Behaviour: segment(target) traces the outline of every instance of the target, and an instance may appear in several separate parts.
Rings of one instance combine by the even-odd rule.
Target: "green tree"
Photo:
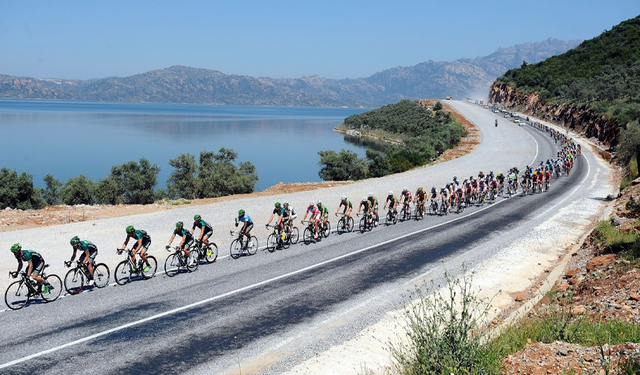
[[[169,165],[175,168],[175,170],[170,176],[167,181],[167,189],[169,196],[193,199],[200,197],[200,190],[198,182],[198,173],[199,167],[194,156],[188,153],[186,154],[182,154],[175,158],[169,161]]]
[[[234,163],[238,156],[236,152],[231,149],[221,148],[218,153],[206,151],[201,152],[198,179],[198,183],[201,193],[201,198],[210,197],[216,197],[237,194],[250,193],[254,191],[258,177],[255,166],[249,162],[240,162],[238,168]]]
[[[43,179],[47,187],[42,191],[42,196],[46,203],[51,206],[59,204],[62,202],[62,196],[61,191],[63,184],[60,180],[56,178],[51,174],[47,174]]]
[[[68,180],[61,189],[62,199],[64,204],[71,205],[87,204],[89,205],[95,203],[94,192],[96,183],[82,174],[77,177],[68,179]]]
[[[367,169],[367,165],[364,159],[358,157],[355,152],[343,149],[339,154],[331,150],[319,151],[320,159],[319,165],[321,165],[319,176],[326,181],[337,181],[358,180],[366,177]]]
[[[373,177],[380,177],[385,176],[391,173],[391,166],[388,158],[384,153],[368,149],[367,148],[366,153],[366,157],[368,161],[368,176]]]
[[[145,158],[141,158],[138,164],[134,160],[118,166],[113,166],[110,175],[98,183],[98,199],[101,203],[118,204],[122,203],[127,204],[149,204],[155,202],[155,193],[154,189],[157,184],[157,178],[160,168]]]
[[[176,169],[167,180],[167,192],[172,197],[180,197],[192,199],[216,197],[237,194],[250,193],[254,191],[258,177],[255,166],[249,162],[237,162],[237,153],[231,149],[221,148],[218,153],[207,151],[201,151],[198,164],[191,154],[182,154],[172,160],[168,163]]]
[[[442,103],[438,101],[434,106],[433,110],[435,111],[439,111],[443,109],[443,107]]]
[[[11,170],[5,167],[0,170],[0,210],[8,207],[20,209],[38,209],[44,207],[46,203],[41,196],[41,189],[38,189],[33,186],[33,176],[24,172],[18,175],[16,170]]]

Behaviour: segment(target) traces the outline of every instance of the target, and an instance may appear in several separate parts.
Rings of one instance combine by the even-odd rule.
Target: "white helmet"
[[[390,196],[394,195],[393,194],[393,191],[389,191],[388,194]]]
[[[310,201],[309,204],[309,206],[313,206],[316,204],[312,201]]]
[[[342,195],[340,199],[342,200],[340,201],[343,201],[347,199],[346,196],[347,195]]]
[[[403,193],[409,190],[408,189],[406,186],[405,186],[403,189]]]
[[[369,198],[373,197],[373,193],[371,191],[368,196]]]

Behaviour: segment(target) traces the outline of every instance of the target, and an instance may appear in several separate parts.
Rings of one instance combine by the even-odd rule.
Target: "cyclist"
[[[284,222],[285,226],[290,226],[288,227],[292,229],[294,225],[294,221],[297,217],[297,214],[293,206],[290,206],[286,201],[282,203],[284,210],[285,215],[284,218]]]
[[[401,199],[404,206],[408,206],[411,202],[412,201],[412,197],[411,193],[407,187],[405,186],[403,189],[401,196]]]
[[[283,231],[284,227],[284,219],[285,211],[280,202],[276,202],[274,205],[274,209],[269,219],[267,224],[265,226],[267,229],[276,214],[278,218],[277,218],[275,226],[282,240],[286,239],[286,233]]]
[[[78,262],[84,264],[87,268],[89,272],[88,279],[89,277],[89,286],[93,281],[94,268],[95,258],[98,252],[98,248],[92,243],[88,241],[81,241],[78,236],[74,236],[70,241],[70,243],[73,249],[73,253],[71,259],[65,262],[65,266],[70,267],[76,256],[77,249],[83,251],[78,260]]]
[[[335,214],[337,215],[340,210],[340,208],[344,205],[343,214],[345,218],[345,223],[350,217],[351,213],[353,209],[353,206],[350,200],[348,200],[346,196],[342,195],[340,199],[341,199],[339,206]]]
[[[43,294],[47,294],[53,287],[39,274],[43,271],[45,264],[43,257],[37,252],[29,250],[23,250],[19,243],[15,243],[10,249],[18,262],[18,267],[17,271],[11,273],[12,278],[16,278],[22,268],[23,261],[28,262],[27,271],[27,275],[30,275],[32,279],[38,283],[38,290],[40,290],[44,284]]]
[[[420,186],[415,193],[414,202],[419,202],[417,203],[419,207],[423,207],[423,213],[424,211],[424,206],[426,199],[426,191],[422,188],[424,187]],[[436,188],[434,186],[434,188],[432,190]]]
[[[323,226],[323,230],[327,227],[327,223],[329,210],[328,209],[321,201],[317,201],[317,205],[319,212],[320,210],[320,215],[319,217],[322,221]]]
[[[198,239],[200,241],[205,245],[205,247],[209,245],[208,239],[212,235],[213,231],[212,226],[206,222],[202,219],[201,215],[198,214],[194,216],[194,223],[190,233],[194,234],[196,227],[200,229],[200,235]]]
[[[358,212],[357,214],[359,215],[361,211],[363,211],[366,217],[367,214],[371,214],[372,210],[371,202],[366,198],[368,197],[363,197],[361,201],[360,202]]]
[[[244,222],[243,226],[240,232],[247,237],[247,241],[244,247],[245,250],[247,248],[251,238],[250,232],[254,225],[252,220],[248,214],[247,215],[244,209],[239,209],[238,216],[235,220],[235,225],[237,228],[240,222]]]
[[[126,248],[130,238],[133,238],[136,242],[132,248],[131,257],[133,264],[137,264],[135,257],[136,254],[139,250],[140,254],[141,260],[137,267],[142,267],[143,263],[147,265],[143,269],[145,273],[150,270],[150,265],[147,259],[146,254],[151,243],[151,239],[147,232],[143,230],[137,230],[131,225],[126,227],[127,236],[122,246],[123,249]],[[137,272],[137,269],[134,269],[134,272]]]
[[[399,202],[398,198],[392,193],[394,192],[389,190],[388,195],[384,206],[385,210],[388,204],[390,210],[393,212],[394,216],[397,216],[397,206]]]
[[[166,248],[169,249],[176,235],[182,237],[179,247],[186,255],[187,259],[191,259],[191,254],[188,248],[193,244],[194,240],[192,233],[184,228],[184,225],[182,221],[176,223],[176,228],[173,233]],[[192,262],[197,262],[197,259],[193,259]]]
[[[318,228],[318,224],[320,216],[320,211],[317,206],[313,201],[310,201],[302,221],[306,220],[307,216],[309,216],[309,222],[315,223],[314,224],[314,240],[320,240],[317,235],[319,230]]]
[[[374,196],[372,192],[370,192],[368,196],[368,199],[371,205],[372,210],[375,217],[374,225],[377,226],[379,222],[378,207],[378,201],[376,197]]]
[[[449,212],[450,202],[449,190],[447,186],[443,186],[440,190],[439,194],[445,206],[442,210],[447,213]]]

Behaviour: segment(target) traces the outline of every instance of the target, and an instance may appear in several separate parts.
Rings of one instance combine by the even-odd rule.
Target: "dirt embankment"
[[[580,249],[574,252],[555,288],[558,296],[556,299],[544,299],[530,312],[528,316],[545,316],[551,310],[561,308],[574,319],[587,319],[592,322],[625,322],[640,325],[640,270],[629,261],[607,250],[591,234]],[[504,361],[504,374],[597,374],[602,373],[621,374],[619,366],[630,360],[640,365],[640,343],[629,343],[588,347],[557,341],[552,343],[530,343],[521,351],[507,357]],[[640,198],[640,183],[624,190],[620,196],[616,199],[611,222],[621,230],[640,233],[640,226],[638,219],[640,211],[627,209],[629,202],[636,203]]]
[[[352,182],[327,181],[319,182],[278,184],[270,187],[261,192],[216,198],[189,200],[161,201],[148,205],[87,205],[71,206],[63,205],[46,207],[40,210],[20,210],[8,208],[0,212],[0,232],[5,232],[54,225],[105,218],[149,213],[164,210],[168,210],[186,205],[200,205],[248,197],[263,196],[282,194],[319,189],[329,187],[351,184]],[[454,159],[471,151],[478,145],[480,140],[478,130],[466,119],[446,103],[443,103],[445,110],[450,111],[455,118],[464,125],[467,130],[467,134],[456,148],[448,150],[436,160],[434,164]]]

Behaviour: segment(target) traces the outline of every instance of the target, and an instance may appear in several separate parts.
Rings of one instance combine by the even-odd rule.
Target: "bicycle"
[[[354,225],[354,219],[351,217],[346,217],[346,215],[341,213],[337,213],[334,215],[339,216],[343,216],[338,220],[337,225],[337,232],[340,234],[347,232],[352,232]]]
[[[198,250],[194,248],[190,251],[190,257],[187,258],[186,254],[180,246],[173,247],[173,252],[171,252],[171,247],[167,245],[166,250],[172,253],[165,259],[164,270],[167,276],[172,277],[176,275],[180,270],[181,268],[185,269],[189,272],[193,272],[198,269],[200,255]]]
[[[439,206],[437,200],[435,199],[431,199],[428,208],[428,214],[432,216],[438,214],[439,210]]]
[[[120,255],[124,252],[126,252],[126,258],[117,265],[115,271],[114,275],[116,282],[120,285],[124,285],[131,281],[132,275],[140,275],[145,279],[149,279],[153,277],[157,270],[157,261],[155,257],[150,255],[146,255],[149,265],[149,270],[144,271],[143,261],[141,257],[139,258],[137,266],[131,259],[132,255],[132,249],[117,249],[117,254]]]
[[[306,246],[307,245],[311,243],[311,242],[316,240],[315,239],[316,235],[323,235],[319,233],[316,233],[315,226],[315,222],[311,220],[307,220],[308,225],[307,226],[303,232],[303,240]],[[303,219],[302,223],[304,224],[305,221]]]
[[[399,216],[401,221],[406,221],[411,219],[411,208],[409,203],[408,202],[404,202],[403,204],[403,208],[401,209],[400,214]]]
[[[285,242],[291,244],[297,244],[299,240],[299,230],[296,226],[291,227],[290,224],[286,224],[285,227],[286,236],[285,238]]]
[[[447,199],[445,197],[441,197],[440,199],[439,210],[438,214],[441,215],[447,215],[449,208]]]
[[[267,227],[273,227],[273,232],[268,236],[267,241],[267,250],[270,252],[275,252],[276,249],[282,249],[280,248],[286,249],[290,247],[290,242],[286,241],[286,232],[283,230],[282,232],[278,231],[278,227],[275,225],[267,225]],[[282,238],[282,234],[285,234],[285,239]]]
[[[246,251],[248,255],[255,255],[257,251],[258,247],[258,241],[256,237],[252,236],[246,241],[243,239],[246,237],[242,231],[235,231],[231,230],[229,235],[234,236],[237,232],[239,236],[231,242],[230,249],[230,256],[234,259],[238,259]]]
[[[35,297],[40,297],[46,302],[50,302],[54,301],[60,296],[62,289],[62,281],[56,274],[46,275],[44,269],[41,276],[49,283],[50,288],[48,293],[42,293],[42,285],[32,280],[30,280],[25,271],[20,272],[21,279],[10,284],[5,293],[5,302],[8,307],[13,310],[17,310],[20,309],[26,305],[30,298]],[[45,269],[49,266],[47,263]],[[8,275],[12,275],[11,271]]]
[[[64,279],[64,287],[67,292],[72,295],[80,293],[86,283],[88,283],[90,274],[86,264],[85,264],[77,260],[76,266],[67,272]],[[102,288],[108,285],[110,274],[108,266],[103,263],[94,264],[94,272],[93,277],[94,285],[99,288]],[[65,266],[70,267],[71,265],[71,261],[65,262]]]
[[[393,209],[390,208],[387,212],[386,218],[385,225],[388,226],[393,224],[394,226],[398,221],[398,215],[397,210]],[[384,208],[386,209],[386,205]]]
[[[370,231],[372,230],[374,226],[374,222],[373,215],[371,212],[365,212],[359,223],[359,230],[362,234],[366,231]],[[358,213],[357,215],[358,217],[362,214]]]
[[[216,261],[218,254],[218,248],[216,244],[210,241],[208,245],[205,246],[203,242],[199,240],[195,240],[193,244],[189,248],[189,252],[197,251],[199,255],[198,257],[198,261],[204,260],[208,263],[212,263]]]

